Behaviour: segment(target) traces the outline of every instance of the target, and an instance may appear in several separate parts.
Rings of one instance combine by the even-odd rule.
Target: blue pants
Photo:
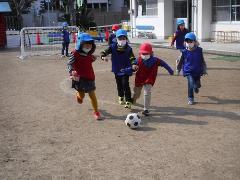
[[[200,79],[201,77],[199,76],[195,76],[189,75],[187,76],[188,84],[188,98],[193,100],[194,98],[194,90],[195,90],[201,87]]]
[[[66,54],[65,55],[68,56],[68,52],[69,42],[62,42],[62,55],[64,55],[64,50],[66,49]]]

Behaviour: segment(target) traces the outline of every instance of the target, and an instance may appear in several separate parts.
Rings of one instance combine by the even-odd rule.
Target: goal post
[[[21,29],[20,34],[21,46],[20,48],[21,52],[20,59],[23,59],[28,56],[45,55],[61,54],[62,44],[62,26],[55,26],[53,27],[26,27]],[[77,33],[79,32],[79,28],[76,26],[68,26],[68,30],[70,33],[70,40],[69,49],[73,49],[75,46],[76,41],[77,37]]]

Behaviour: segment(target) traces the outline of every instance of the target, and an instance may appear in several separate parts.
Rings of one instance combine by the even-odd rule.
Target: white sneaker
[[[64,58],[65,56],[66,55],[61,55],[61,58]]]
[[[193,105],[194,103],[194,101],[193,100],[189,100],[188,103],[188,105]]]

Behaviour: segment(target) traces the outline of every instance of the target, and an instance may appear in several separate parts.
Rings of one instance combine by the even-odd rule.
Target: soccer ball
[[[129,114],[128,114],[126,118],[125,123],[129,128],[134,129],[139,128],[141,123],[141,119],[139,115],[136,113],[131,113]]]

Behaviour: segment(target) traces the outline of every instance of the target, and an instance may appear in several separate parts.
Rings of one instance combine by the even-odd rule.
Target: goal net
[[[64,29],[60,26],[55,27],[26,27],[22,29],[21,29],[20,33],[21,45],[21,53],[20,58],[23,59],[28,56],[45,55],[59,54],[61,53],[62,45],[62,29]],[[77,38],[77,34],[79,30],[78,27],[74,26],[68,26],[68,30],[70,33],[70,40],[69,49],[73,49],[75,47],[75,43]]]

